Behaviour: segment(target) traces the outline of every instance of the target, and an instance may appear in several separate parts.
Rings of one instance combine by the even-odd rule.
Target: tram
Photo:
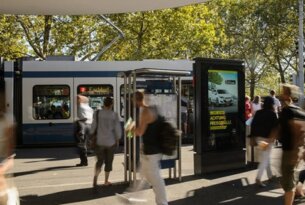
[[[87,61],[62,60],[59,58],[50,58],[53,60],[37,61],[31,59],[24,58],[14,61],[7,61],[2,63],[2,81],[1,85],[5,92],[5,101],[4,105],[7,111],[13,113],[17,124],[17,146],[51,146],[74,144],[74,123],[77,118],[77,111],[76,96],[80,94],[88,97],[90,106],[94,109],[100,109],[103,105],[103,99],[107,96],[113,97],[114,101],[114,109],[119,115],[123,123],[124,106],[123,108],[123,91],[124,79],[117,74],[123,71],[146,68],[185,70],[192,70],[194,62],[189,60],[154,60],[132,61]],[[182,115],[185,119],[182,126],[183,135],[186,140],[190,138],[192,129],[192,121],[193,92],[192,79],[190,77],[182,79],[182,111]],[[148,80],[141,82],[137,82],[137,86],[142,89],[165,94],[169,88],[168,81],[161,79],[159,80]]]

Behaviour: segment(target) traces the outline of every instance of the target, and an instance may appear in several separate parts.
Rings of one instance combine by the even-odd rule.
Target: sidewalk
[[[124,204],[114,193],[123,193],[129,185],[124,183],[123,153],[116,154],[112,172],[109,180],[114,184],[109,187],[100,186],[99,192],[93,192],[92,187],[92,180],[95,160],[93,156],[89,157],[89,167],[74,167],[79,161],[74,148],[69,147],[67,148],[18,149],[14,168],[15,176],[15,182],[19,190],[21,198],[21,205],[37,205],[82,204],[91,205],[95,204],[104,205],[117,205]],[[248,168],[237,170],[221,172],[202,176],[193,176],[193,155],[192,146],[184,146],[182,149],[182,183],[177,179],[166,179],[166,188],[170,205],[199,205],[203,204],[210,205],[222,204],[229,205],[256,205],[260,204],[277,205],[283,204],[283,192],[278,183],[276,182],[270,184],[264,188],[257,187],[254,183],[256,174],[256,170],[252,170]],[[154,195],[152,189],[141,190],[142,198],[149,200],[145,203],[134,203],[141,204],[154,205]],[[280,149],[274,149],[273,160],[273,170],[276,175],[279,161]],[[163,178],[168,178],[168,170],[162,170]],[[103,183],[104,176],[103,172],[99,179],[99,184]],[[305,200],[296,200],[296,204],[305,204]]]

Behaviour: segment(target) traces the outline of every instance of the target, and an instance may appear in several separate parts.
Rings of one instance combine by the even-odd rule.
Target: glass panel
[[[35,120],[54,119],[66,119],[70,118],[71,109],[70,96],[70,89],[68,85],[37,85],[33,87],[33,117]]]
[[[97,85],[79,85],[77,91],[78,94],[85,96],[89,98],[89,106],[95,110],[97,109],[101,109],[103,106],[103,101],[105,97],[112,97],[114,96],[113,91],[113,86],[111,85],[105,85],[99,84]]]

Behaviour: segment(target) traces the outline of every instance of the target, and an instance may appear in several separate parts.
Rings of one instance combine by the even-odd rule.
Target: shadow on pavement
[[[72,190],[64,191],[45,195],[41,196],[33,195],[29,195],[21,197],[21,205],[57,205],[70,203],[83,202],[87,201],[101,198],[105,197],[114,196],[116,192],[117,193],[121,193],[127,189],[128,185],[129,184],[125,184],[119,183],[121,184],[114,184],[111,186],[99,186],[99,187],[98,191],[94,191],[92,188],[87,188]],[[117,204],[113,204],[111,205],[115,205]]]
[[[264,204],[273,205],[278,205],[283,204],[283,193],[280,187],[278,182],[269,183],[267,187],[261,188],[254,184],[249,184],[247,178],[243,178],[241,179],[235,180],[207,187],[204,187],[188,192],[186,196],[182,199],[171,201],[168,205],[180,205],[191,204],[196,205],[202,204],[217,205],[221,204],[230,205],[266,205]],[[295,205],[305,204],[305,199],[295,199]]]
[[[64,160],[69,159],[78,158],[78,151],[76,147],[64,147],[60,148],[43,148],[43,153],[41,149],[41,148],[20,149],[16,149],[16,159],[33,159],[30,161],[25,162],[27,163],[33,163],[43,161],[47,161]],[[37,159],[39,160],[34,160]]]
[[[184,198],[169,202],[169,205],[182,205],[189,204],[198,205],[202,204],[217,205],[221,204],[230,205],[256,205],[261,204],[276,205],[283,204],[283,193],[280,188],[278,182],[269,183],[267,187],[261,188],[254,184],[249,184],[247,177],[226,182],[190,191],[184,196],[176,196]],[[41,196],[33,195],[29,195],[21,197],[21,205],[38,205],[42,204],[47,205],[55,205],[89,201],[105,197],[113,196],[117,193],[122,193],[128,188],[128,184],[119,183],[106,187],[101,186],[97,192],[94,192],[92,188],[88,188],[64,191]],[[295,199],[295,205],[305,204],[305,199]],[[113,205],[120,204],[119,201]]]
[[[57,170],[66,169],[64,170],[73,169],[71,168],[75,169],[75,166],[58,166],[56,167],[51,167],[43,169],[34,170],[21,172],[15,172],[14,175],[16,177],[32,174],[34,174],[40,172],[55,170]]]

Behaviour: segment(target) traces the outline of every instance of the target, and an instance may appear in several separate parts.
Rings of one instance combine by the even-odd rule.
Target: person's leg
[[[299,182],[296,188],[296,192],[295,194],[296,196],[300,196],[304,197],[305,195],[303,188],[303,184],[305,180],[305,170],[301,170],[303,171],[300,171],[299,176]]]
[[[95,151],[97,160],[95,167],[93,182],[93,187],[96,187],[97,185],[97,183],[98,177],[101,172],[101,168],[104,162],[104,159],[103,154],[101,148],[97,147]]]
[[[163,178],[161,177],[160,170],[160,161],[162,157],[162,155],[160,154],[156,154],[154,155],[147,155],[145,156],[149,159],[147,160],[145,160],[143,166],[145,166],[146,170],[145,174],[147,179],[152,186],[155,194],[155,198],[157,205],[166,205],[168,204],[167,199],[165,187],[165,184]]]
[[[107,147],[105,150],[105,183],[103,184],[107,185],[111,185],[111,182],[110,184],[109,179],[110,171],[112,171],[112,166],[114,157],[114,153],[115,147],[111,146],[113,147]]]
[[[256,183],[261,186],[265,186],[266,185],[262,183],[261,180],[264,170],[268,167],[269,160],[271,149],[271,147],[270,144],[266,150],[262,150],[261,153],[261,162],[259,163],[258,170],[256,178]],[[263,140],[263,138],[257,138],[257,141]],[[270,171],[269,169],[268,171]]]
[[[272,180],[273,176],[271,168],[270,158],[272,150],[273,144],[270,144],[267,149],[266,152],[267,157],[266,161],[267,161],[266,165],[266,169],[267,175],[269,180]]]
[[[86,126],[84,122],[80,121],[78,121],[79,129],[78,137],[79,143],[78,142],[79,152],[80,160],[80,164],[75,165],[78,166],[87,166],[88,164],[87,155],[86,144],[86,138],[85,134],[86,130]]]
[[[293,205],[293,204],[295,193],[294,191],[287,191],[289,192],[285,192],[284,197],[284,205]]]

